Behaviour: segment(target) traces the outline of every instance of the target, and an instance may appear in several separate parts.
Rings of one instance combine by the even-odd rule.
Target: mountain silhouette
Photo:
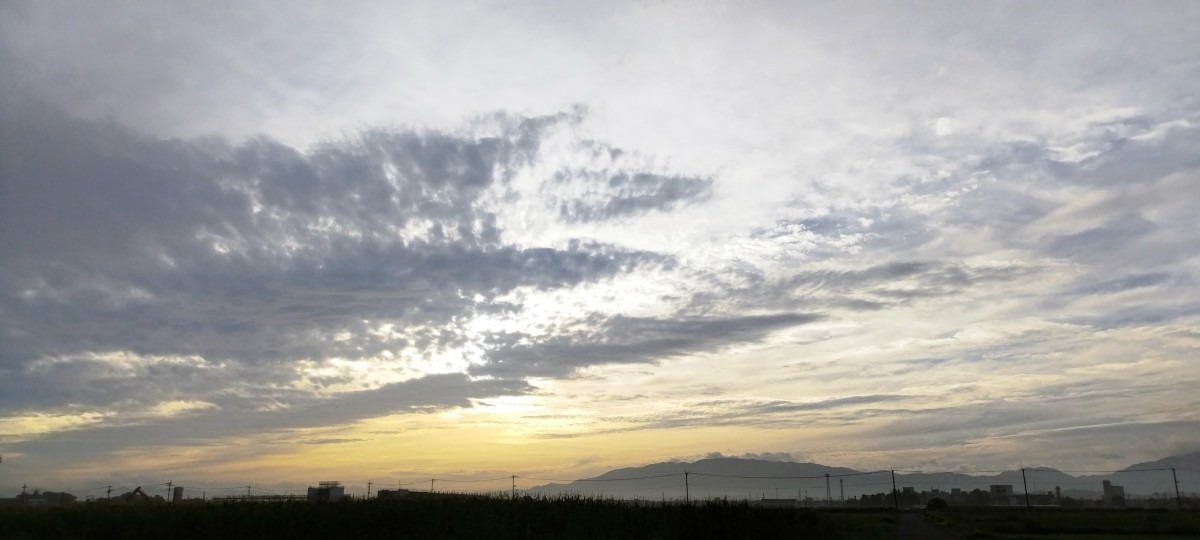
[[[892,471],[865,471],[817,464],[728,457],[702,459],[694,462],[673,461],[611,470],[600,475],[563,484],[551,483],[528,488],[528,493],[573,494],[631,499],[680,499],[687,497],[696,500],[715,498],[745,499],[784,498],[809,500],[812,504],[890,492],[893,486]],[[1174,495],[1174,481],[1170,470],[1173,465],[1182,491],[1200,485],[1200,452],[1133,465],[1114,472],[1064,472],[1047,466],[987,473],[895,471],[894,482],[897,489],[911,488],[916,491],[987,490],[993,485],[1010,485],[1016,494],[1053,492],[1058,488],[1065,497],[1099,498],[1104,480],[1126,487],[1127,496]]]
[[[1188,454],[1168,457],[1154,461],[1136,464],[1121,470],[1139,470],[1159,468],[1166,468],[1187,469],[1200,470],[1200,451],[1196,451]]]

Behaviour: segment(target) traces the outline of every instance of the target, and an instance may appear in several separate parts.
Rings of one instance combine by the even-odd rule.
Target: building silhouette
[[[344,496],[344,488],[338,481],[322,481],[315,487],[308,487],[308,501],[313,502],[336,502],[341,500]]]
[[[990,485],[989,490],[992,505],[1012,505],[1016,504],[1016,500],[1013,488],[1009,483],[1004,485]]]
[[[1125,491],[1123,486],[1118,486],[1114,485],[1108,480],[1104,480],[1102,483],[1103,495],[1102,499],[1104,503],[1113,506],[1125,506]]]

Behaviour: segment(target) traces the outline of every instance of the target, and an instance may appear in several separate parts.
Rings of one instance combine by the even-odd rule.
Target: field
[[[188,502],[176,504],[134,505],[87,503],[55,508],[0,506],[0,539],[84,538],[277,538],[550,539],[691,539],[700,538],[757,539],[896,539],[898,515],[892,510],[768,509],[737,502],[707,502],[690,505],[639,503],[577,497],[503,499],[482,497],[415,497],[396,500],[354,500],[325,504],[298,502]],[[956,538],[979,540],[1095,540],[1153,538],[1162,540],[1200,538],[1200,513],[1157,510],[1047,509],[957,507],[922,513],[925,518]]]
[[[1049,508],[1029,510],[1022,508],[953,507],[935,512],[926,512],[925,517],[951,534],[963,539],[1002,539],[1073,540],[1077,539],[1100,540],[1142,538],[1169,539],[1200,538],[1200,514],[1193,512],[1127,509],[1123,510]]]
[[[301,502],[273,503],[191,503],[136,506],[82,504],[60,508],[0,508],[0,539],[78,538],[373,538],[537,539],[544,538],[613,539],[637,538],[658,539],[728,538],[762,539],[889,539],[894,537],[894,517],[889,511],[813,511],[764,509],[741,503],[703,503],[690,506],[635,504],[617,501],[581,498],[528,498],[516,500],[457,497],[353,501],[317,505]]]

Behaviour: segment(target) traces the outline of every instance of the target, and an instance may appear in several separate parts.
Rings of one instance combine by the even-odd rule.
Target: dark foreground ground
[[[351,501],[319,505],[300,502],[256,503],[191,503],[129,506],[84,503],[62,508],[0,508],[0,539],[78,538],[83,539],[129,538],[148,539],[276,538],[549,539],[697,539],[709,538],[782,539],[894,539],[895,516],[886,510],[831,512],[763,509],[742,503],[700,503],[692,505],[633,505],[623,502],[574,498],[504,500],[483,498],[414,499]]]
[[[510,500],[448,497],[440,499],[370,500],[316,505],[300,502],[252,503],[189,503],[131,506],[92,503],[60,508],[0,507],[0,539],[213,538],[251,538],[576,539],[897,539],[1030,539],[1034,540],[1155,538],[1161,540],[1200,538],[1200,512],[1055,509],[952,508],[935,512],[896,512],[889,510],[785,510],[761,508],[741,503],[699,503],[691,505],[636,505],[615,501],[572,498]]]
[[[1193,511],[1118,509],[1093,509],[1037,508],[1030,510],[1023,508],[956,507],[934,512],[926,512],[921,516],[942,531],[950,534],[952,538],[1012,540],[1085,540],[1136,539],[1176,540],[1200,538],[1200,513]]]

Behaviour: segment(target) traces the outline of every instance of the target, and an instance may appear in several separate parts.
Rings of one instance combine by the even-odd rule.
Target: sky
[[[504,477],[580,478],[613,468],[710,455],[761,457],[867,469],[982,470],[1035,465],[1103,471],[1200,449],[1200,210],[1200,3],[1182,2],[79,2],[15,0],[0,4],[0,380],[0,492],[165,482],[276,486]]]

